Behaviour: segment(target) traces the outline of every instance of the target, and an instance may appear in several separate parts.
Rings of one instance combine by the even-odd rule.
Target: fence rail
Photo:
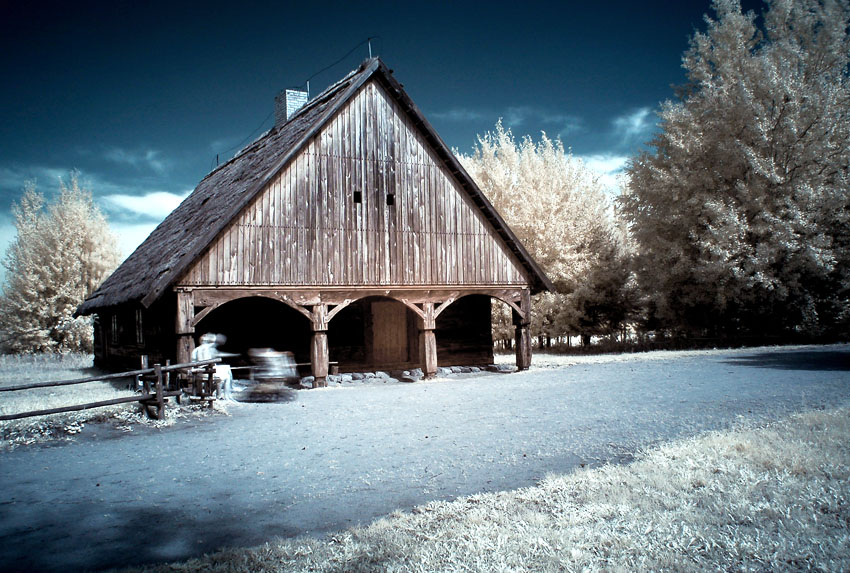
[[[144,387],[147,391],[140,395],[124,397],[82,404],[12,414],[0,415],[0,421],[12,420],[43,415],[83,410],[124,403],[139,402],[148,406],[156,406],[156,419],[164,419],[165,398],[182,395],[183,389],[167,389],[165,379],[170,372],[203,369],[209,381],[207,387],[211,392],[214,366],[221,361],[220,357],[208,360],[163,366],[156,364],[151,368],[147,368],[119,373],[68,380],[36,383],[5,387],[0,387],[0,392],[16,391],[39,388],[56,387],[126,378],[138,380],[153,376],[153,380],[147,380]],[[195,385],[194,388],[197,392],[203,385]]]

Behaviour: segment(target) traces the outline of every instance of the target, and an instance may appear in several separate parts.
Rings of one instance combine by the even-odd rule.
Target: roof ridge
[[[271,166],[266,166],[259,171],[235,203],[226,211],[227,215],[218,219],[218,223],[210,226],[208,232],[202,234],[199,248],[192,248],[192,259],[204,251],[217,233],[221,231],[256,195],[269,180],[277,173],[314,133],[324,125],[330,116],[338,110],[339,102],[329,110],[322,110],[320,106],[334,98],[342,98],[342,102],[347,101],[346,94],[359,87],[371,76],[374,71],[380,69],[382,63],[376,57],[366,61],[356,70],[346,76],[347,82],[336,82],[334,90],[325,90],[315,98],[313,104],[300,115],[296,114],[288,121],[270,132],[268,140],[283,133],[288,128],[294,132],[295,139],[285,146],[286,151],[272,161]],[[141,297],[142,306],[149,307],[163,292],[187,267],[183,260],[190,250],[182,250],[179,256],[180,260],[175,261],[177,269],[172,268],[156,277],[149,293]],[[296,120],[317,109],[318,117],[307,122],[306,128],[298,130]],[[185,201],[189,200],[198,188]],[[358,81],[349,81],[359,77]],[[245,153],[240,158],[249,155]]]
[[[149,236],[77,310],[77,314],[88,314],[102,308],[128,303],[139,303],[146,308],[156,302],[209,246],[221,230],[227,227],[277,173],[287,165],[359,89],[373,78],[399,103],[401,112],[407,114],[441,161],[520,263],[527,270],[533,289],[551,289],[551,283],[455,157],[384,63],[378,58],[370,58],[340,80],[325,89],[282,125],[271,129],[201,180],[191,194],[155,228]]]
[[[277,128],[282,127],[300,115],[321,102],[323,100],[332,95],[333,92],[341,88],[343,84],[350,81],[356,75],[364,71],[369,63],[374,60],[380,60],[377,57],[365,60],[356,68],[352,70],[342,78],[338,80],[323,90],[295,112],[292,117],[288,118],[286,122]]]
[[[238,158],[252,150],[259,142],[274,132],[279,130],[302,114],[319,104],[325,99],[334,95],[335,90],[340,89],[343,84],[351,80],[356,74],[360,73],[374,60],[380,61],[379,57],[375,57],[364,60],[357,68],[350,71],[343,77],[324,89],[300,108],[284,123],[278,126],[273,126],[236,152],[232,157],[209,172],[201,181],[207,178]]]

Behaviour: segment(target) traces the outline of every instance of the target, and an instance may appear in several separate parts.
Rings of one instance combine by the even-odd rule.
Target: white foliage
[[[682,60],[690,81],[679,101],[664,103],[660,112],[662,131],[652,143],[656,151],[638,156],[627,170],[631,180],[623,204],[640,251],[637,269],[641,282],[652,294],[658,318],[688,328],[713,326],[751,328],[764,319],[776,326],[800,330],[817,324],[817,307],[836,315],[848,306],[850,187],[850,95],[848,80],[850,5],[844,1],[780,0],[768,2],[761,30],[753,13],[743,14],[737,0],[714,0],[715,19],[706,18],[707,30],[695,34]]]
[[[512,133],[498,122],[494,131],[480,136],[473,156],[460,156],[464,166],[532,256],[542,267],[559,292],[542,294],[535,297],[532,319],[532,333],[538,336],[556,336],[583,331],[594,326],[587,320],[584,305],[588,298],[576,295],[583,289],[598,290],[597,285],[589,286],[588,277],[602,278],[599,265],[611,263],[610,257],[624,259],[612,209],[598,175],[586,167],[583,162],[566,152],[560,140],[552,140],[543,134],[537,143],[527,136],[517,143]],[[510,321],[497,317],[496,338],[510,338]],[[628,277],[605,277],[618,284],[613,289],[621,288]]]
[[[514,232],[560,290],[572,290],[593,263],[595,256],[590,246],[596,237],[604,233],[610,220],[609,205],[597,175],[585,167],[582,161],[565,152],[560,140],[551,140],[544,134],[536,145],[528,136],[517,143],[512,133],[498,122],[495,131],[480,136],[473,157],[460,157],[463,164]]]
[[[48,205],[33,183],[28,183],[22,198],[13,208],[17,233],[16,239],[9,247],[3,263],[7,270],[6,283],[0,302],[0,326],[5,334],[7,348],[13,352],[82,351],[87,352],[92,350],[92,322],[90,317],[73,317],[74,311],[114,269],[120,260],[117,242],[100,210],[93,204],[91,192],[81,187],[76,174],[72,173],[68,184],[60,182],[60,193],[56,201]]]

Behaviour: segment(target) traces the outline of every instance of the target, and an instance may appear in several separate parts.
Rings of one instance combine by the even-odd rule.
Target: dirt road
[[[334,531],[431,500],[532,485],[550,472],[565,473],[583,465],[627,460],[642,447],[737,423],[741,417],[758,421],[779,417],[793,411],[850,402],[850,345],[816,348],[737,351],[640,357],[509,374],[484,374],[426,382],[303,391],[294,402],[279,404],[242,404],[232,407],[232,415],[185,422],[163,429],[138,427],[128,434],[106,425],[87,427],[74,443],[20,449],[0,455],[0,570],[87,570],[184,559],[227,546],[249,546],[272,538]]]

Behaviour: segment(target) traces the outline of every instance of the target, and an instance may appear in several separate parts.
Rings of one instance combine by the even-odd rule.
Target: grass
[[[170,425],[175,419],[195,410],[189,407],[166,407],[166,420],[160,421],[149,420],[138,403],[131,403],[103,407],[95,409],[33,417],[18,420],[0,421],[0,450],[8,450],[20,446],[60,439],[67,439],[80,432],[86,424],[109,421],[117,423],[124,431],[130,431],[135,424]],[[102,372],[93,367],[93,356],[86,354],[0,355],[0,387],[15,386],[35,382],[57,381],[95,376]],[[0,393],[0,414],[11,414],[93,402],[133,395],[127,388],[128,379],[111,382],[94,382],[55,388],[42,388]]]
[[[226,550],[199,559],[147,569],[157,571],[482,571],[789,570],[850,570],[850,407],[804,413],[767,426],[711,433],[647,451],[630,465],[581,470],[570,475],[549,477],[535,487],[502,493],[470,496],[450,502],[435,502],[321,539],[305,537],[272,541],[255,548]]]
[[[572,366],[579,364],[593,364],[615,362],[643,362],[655,360],[665,360],[716,355],[719,351],[726,355],[745,355],[755,353],[796,350],[835,348],[846,349],[846,343],[830,346],[815,346],[799,345],[750,347],[729,349],[694,349],[672,350],[652,350],[641,352],[627,352],[575,354],[565,354],[553,351],[543,350],[535,350],[532,355],[532,368],[558,368]],[[515,353],[502,353],[494,354],[494,363],[511,365],[515,363]]]

